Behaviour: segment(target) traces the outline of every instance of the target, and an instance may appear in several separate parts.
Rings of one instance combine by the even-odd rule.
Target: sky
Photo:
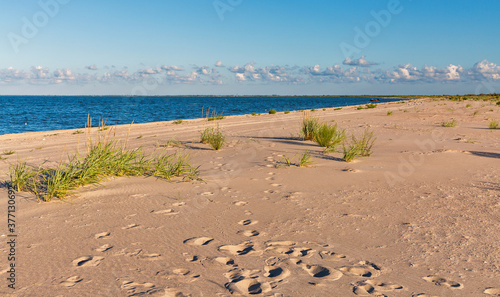
[[[308,0],[190,0],[135,0],[56,0],[22,1],[0,0],[0,95],[364,95],[410,95],[500,93],[500,0],[469,1],[391,0]]]

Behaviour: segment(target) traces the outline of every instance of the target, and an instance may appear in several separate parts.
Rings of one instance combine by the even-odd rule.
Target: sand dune
[[[215,151],[199,141],[199,131],[213,123],[202,119],[188,120],[179,125],[168,122],[133,125],[128,136],[128,147],[141,146],[149,153],[165,149],[171,152],[182,150],[191,155],[194,164],[200,165],[202,181],[165,180],[141,177],[112,178],[98,186],[85,186],[67,199],[40,204],[32,194],[17,193],[17,216],[18,239],[16,263],[18,267],[16,291],[9,289],[4,280],[0,292],[4,296],[358,296],[500,296],[500,130],[487,130],[489,119],[500,119],[500,108],[489,102],[466,102],[473,106],[467,109],[464,102],[421,100],[381,105],[374,109],[358,110],[354,107],[314,112],[322,121],[335,121],[341,127],[358,135],[368,126],[377,138],[372,156],[348,163],[341,161],[339,153],[323,154],[317,143],[298,140],[300,113],[253,116],[230,116],[218,122],[229,143],[221,150]],[[0,136],[0,152],[11,150],[16,152],[0,162],[1,179],[7,179],[8,165],[20,157],[32,165],[56,164],[70,152],[85,152],[85,136],[69,130]],[[284,155],[296,159],[306,151],[310,151],[313,163],[306,167],[276,167]],[[4,244],[1,248],[2,279],[6,279],[8,246]],[[127,138],[128,126],[118,126],[114,137]],[[459,123],[456,127],[444,128],[439,124],[453,118]],[[7,209],[6,199],[1,199],[0,208]],[[0,196],[7,197],[7,189],[1,188]],[[167,145],[174,138],[177,145]]]

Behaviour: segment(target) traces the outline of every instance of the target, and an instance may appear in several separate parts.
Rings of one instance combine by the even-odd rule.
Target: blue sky
[[[500,2],[495,0],[473,1],[384,0],[340,1],[201,0],[185,1],[173,0],[121,1],[67,0],[14,1],[0,0],[0,94],[91,94],[155,95],[206,94],[444,94],[500,92],[500,21],[498,17]]]

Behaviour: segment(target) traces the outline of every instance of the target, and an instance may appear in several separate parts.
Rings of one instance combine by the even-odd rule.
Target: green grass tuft
[[[387,114],[388,116],[393,115],[393,111],[387,111]]]
[[[302,118],[301,129],[301,133],[304,140],[314,140],[316,131],[317,130],[319,126],[319,122],[318,118],[314,117],[308,113],[304,112]]]
[[[315,134],[315,140],[321,147],[325,147],[327,151],[334,151],[336,145],[342,142],[345,138],[345,131],[337,127],[337,124],[331,125],[327,123],[324,123],[319,125]]]
[[[205,130],[201,132],[200,142],[203,143],[208,143],[213,149],[218,150],[222,148],[225,142],[225,138],[221,130],[218,125],[215,127],[209,127],[205,129]]]
[[[373,133],[367,129],[366,129],[363,134],[361,138],[356,138],[353,134],[350,143],[346,145],[344,142],[343,149],[343,161],[349,162],[353,160],[359,156],[370,156],[372,153],[372,148],[374,144],[375,139]]]
[[[6,155],[11,155],[15,153],[15,151],[11,150],[7,151],[4,151],[3,154]]]
[[[300,157],[299,161],[298,166],[301,167],[309,166],[312,162],[310,152],[308,150]]]
[[[490,121],[489,125],[489,129],[498,129],[499,125],[499,123],[497,121],[493,120],[491,121]]]
[[[184,122],[182,121],[184,120],[181,119],[173,121],[173,124],[177,124],[175,125],[181,124]]]
[[[458,122],[454,119],[452,119],[448,121],[443,121],[441,124],[442,127],[453,127],[457,126]]]
[[[284,114],[289,114],[291,112],[287,110],[286,111],[285,109]]]
[[[270,109],[272,110],[269,110],[269,114],[275,114],[278,112],[274,109]]]

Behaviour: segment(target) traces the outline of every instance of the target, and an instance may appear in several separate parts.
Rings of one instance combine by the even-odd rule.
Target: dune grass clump
[[[372,132],[366,129],[363,134],[359,139],[352,135],[351,142],[347,144],[343,143],[343,160],[347,162],[351,162],[353,160],[357,157],[362,156],[370,156],[372,153],[372,148],[374,144],[375,138]]]
[[[443,121],[441,124],[442,127],[453,127],[457,126],[458,122],[454,119],[452,119],[448,121]]]
[[[183,123],[183,121],[184,120],[181,119],[173,121],[173,125],[174,124],[178,125]]]
[[[319,122],[318,118],[314,117],[308,113],[304,112],[302,117],[301,130],[301,134],[304,140],[314,140],[315,138],[315,134],[319,126]]]
[[[11,155],[15,153],[15,151],[11,150],[7,151],[4,151],[3,154],[6,155]]]
[[[275,114],[278,112],[274,109],[270,109],[272,110],[269,110],[269,114]]]
[[[94,141],[89,137],[87,141],[87,152],[85,156],[78,154],[69,155],[67,163],[62,161],[54,168],[41,166],[37,168],[28,166],[26,162],[18,161],[10,167],[10,184],[18,191],[26,191],[34,193],[38,200],[49,201],[55,198],[62,199],[78,188],[86,185],[99,183],[113,176],[153,176],[168,179],[175,177],[182,177],[189,180],[198,179],[199,172],[198,167],[193,167],[189,160],[189,155],[175,153],[149,157],[143,152],[142,148],[128,149],[125,145],[110,137],[112,129],[104,133],[100,133],[105,130],[98,128],[98,138]]]
[[[327,123],[322,123],[324,124],[320,124],[315,133],[315,140],[320,146],[325,148],[325,151],[331,151],[335,150],[335,146],[342,142],[345,138],[345,131],[338,128],[337,124],[331,125]]]
[[[490,121],[489,125],[489,129],[498,129],[499,125],[499,123],[497,121],[493,120],[491,121]]]
[[[223,115],[223,110],[221,113],[217,113],[215,109],[211,111],[210,112],[210,108],[208,108],[206,112],[205,116],[209,122],[210,121],[221,120],[225,118]],[[204,111],[202,108],[202,115]]]
[[[289,110],[285,110],[284,113],[285,114],[289,114],[291,112]]]
[[[305,167],[311,164],[312,162],[310,152],[307,150],[304,154],[303,153],[299,159],[298,166],[301,167]]]
[[[387,111],[387,114],[388,116],[393,115],[393,111]]]
[[[200,142],[209,144],[214,150],[218,150],[222,148],[225,142],[225,137],[219,126],[214,127],[208,127],[203,131],[201,133]]]
[[[298,158],[297,163],[292,162],[292,158],[293,158],[297,155],[295,155],[291,158],[286,156],[287,155],[282,155],[282,160],[278,161],[275,166],[276,168],[285,167],[290,167],[293,165],[299,167],[305,167],[311,164],[312,163],[311,156],[310,152],[307,150]]]
[[[371,103],[373,104],[366,104],[366,108],[369,109],[376,108],[377,106],[377,104],[375,104]]]

